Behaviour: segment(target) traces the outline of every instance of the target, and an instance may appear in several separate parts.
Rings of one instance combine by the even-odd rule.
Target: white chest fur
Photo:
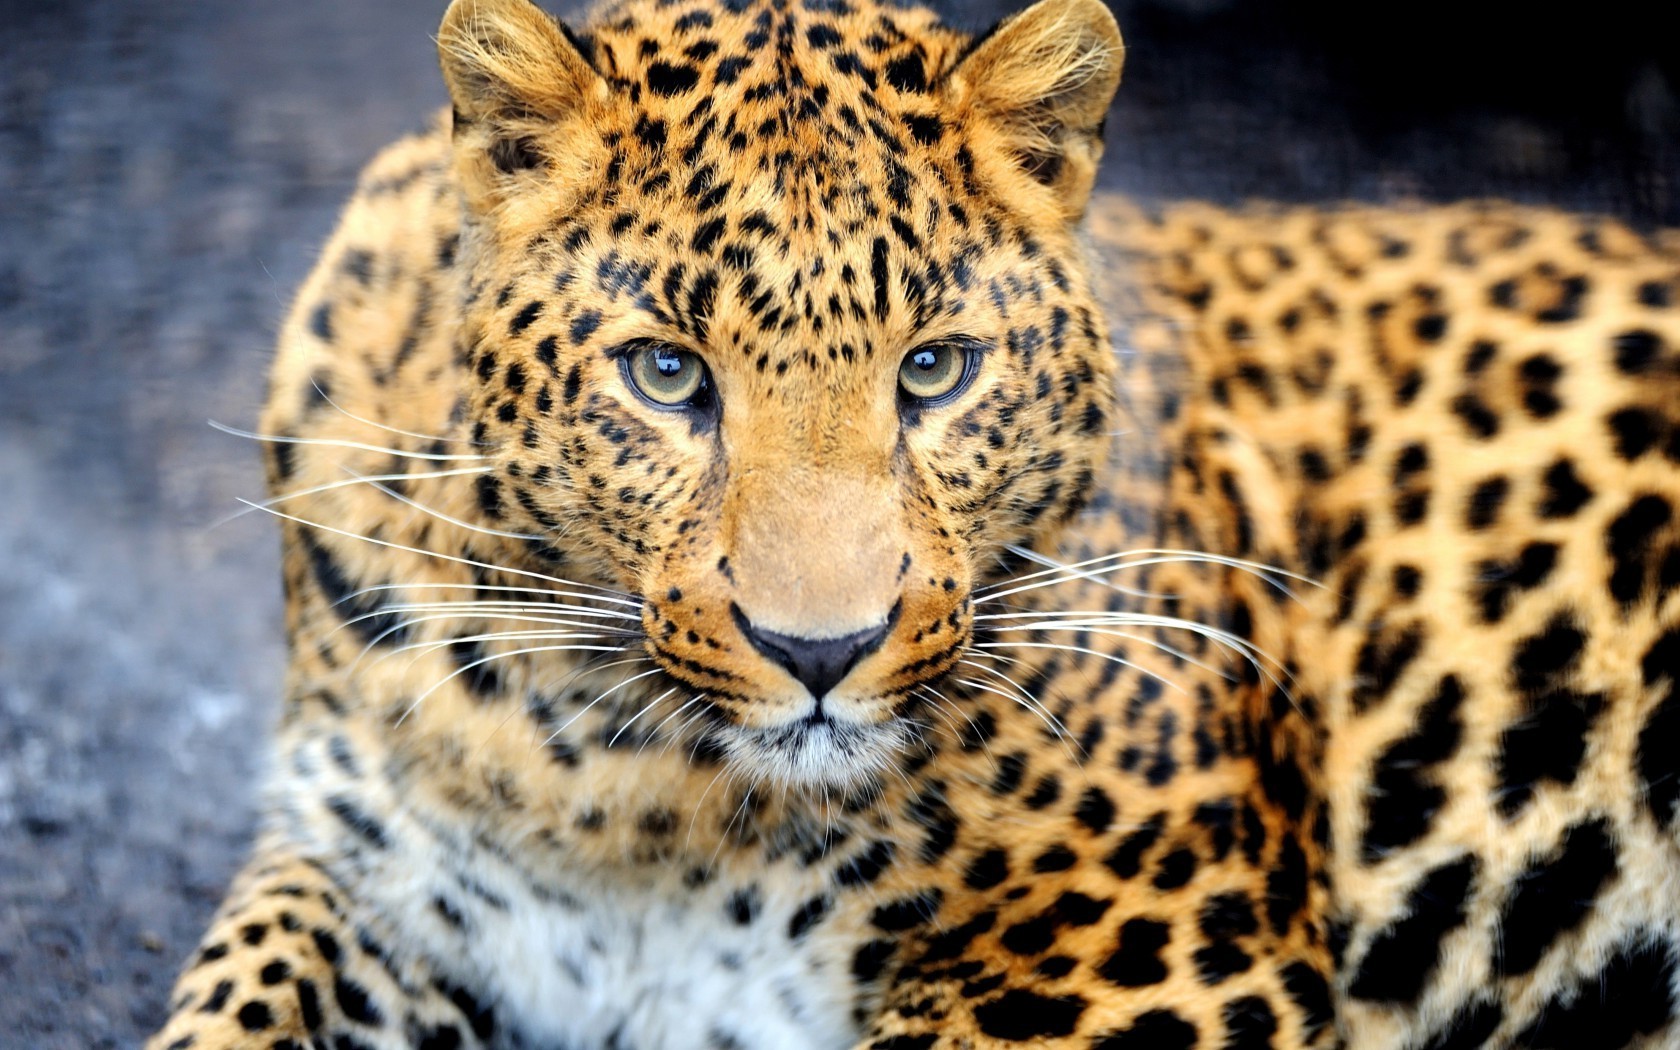
[[[685,885],[680,870],[638,869],[620,878],[591,873],[544,881],[557,889],[537,888],[506,863],[477,850],[469,865],[410,866],[364,879],[367,903],[496,1011],[500,1048],[557,1047],[593,1050],[837,1050],[855,1043],[849,938],[830,927],[802,928],[798,918],[821,893],[822,877],[790,865],[765,878],[717,877],[699,886]]]

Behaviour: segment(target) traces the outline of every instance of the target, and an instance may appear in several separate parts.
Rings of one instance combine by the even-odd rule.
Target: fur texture
[[[438,36],[454,113],[374,160],[285,327],[262,426],[283,534],[291,663],[266,827],[151,1047],[836,1047],[1675,1047],[1680,699],[1680,252],[1607,222],[1504,206],[1225,212],[1190,203],[1153,213],[1089,194],[1123,45],[1097,0],[1045,0],[974,42],[919,11],[848,0],[621,3],[571,33],[522,0],[456,0]],[[637,383],[653,366],[704,379],[676,406]],[[903,377],[961,365],[948,392],[918,400]]]

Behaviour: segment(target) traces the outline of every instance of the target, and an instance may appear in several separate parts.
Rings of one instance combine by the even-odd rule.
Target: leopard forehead
[[[553,315],[550,304],[582,303],[567,335],[579,344],[615,314],[634,313],[649,331],[691,347],[745,350],[760,373],[849,362],[918,331],[962,328],[980,305],[1000,314],[1044,303],[1046,284],[1068,293],[1081,268],[1065,217],[1044,205],[1067,195],[1054,184],[1067,157],[1034,137],[997,133],[1000,120],[1040,118],[1033,103],[984,107],[956,72],[972,41],[923,11],[886,8],[869,3],[824,2],[809,4],[623,4],[608,8],[568,42],[582,68],[544,70],[523,93],[531,96],[572,75],[586,84],[543,112],[473,99],[475,85],[457,83],[456,136],[469,156],[481,150],[489,160],[481,253],[472,269],[479,299]],[[1054,69],[1037,93],[1054,97]],[[754,393],[774,397],[780,388],[767,384]]]
[[[606,85],[606,101],[589,115],[595,184],[564,204],[572,212],[598,204],[619,233],[644,228],[650,218],[668,229],[659,243],[703,256],[730,245],[727,213],[736,213],[736,233],[770,235],[782,251],[807,255],[834,249],[865,234],[892,229],[897,239],[919,248],[918,230],[937,220],[949,199],[942,189],[972,180],[973,156],[948,124],[955,114],[938,84],[962,52],[966,37],[939,25],[925,12],[889,11],[870,4],[661,6],[638,3],[609,8],[577,42]],[[664,217],[635,205],[662,203]],[[691,217],[680,232],[669,225]]]
[[[671,417],[630,403],[612,361],[641,340],[681,347],[705,358],[733,413],[733,449],[767,464],[801,454],[812,473],[890,474],[906,443],[872,439],[899,429],[895,374],[907,349],[955,337],[988,352],[986,380],[970,402],[924,430],[919,471],[945,489],[975,489],[956,503],[987,510],[987,491],[1035,460],[1047,482],[1011,498],[1034,513],[1071,506],[1100,444],[1109,396],[1106,333],[1090,292],[1076,226],[1098,150],[1097,129],[1119,68],[1111,16],[1088,0],[1061,0],[977,44],[926,13],[860,3],[626,4],[606,9],[582,32],[563,35],[528,4],[499,0],[493,16],[446,19],[441,48],[454,100],[455,163],[467,203],[462,272],[469,286],[461,341],[479,439],[501,446],[549,497],[517,484],[518,503],[544,528],[583,487],[617,488],[621,506],[613,543],[619,563],[635,570],[666,541],[658,520],[709,485],[698,445],[672,430]],[[929,434],[969,447],[961,464]],[[973,534],[993,523],[971,513],[958,529]]]

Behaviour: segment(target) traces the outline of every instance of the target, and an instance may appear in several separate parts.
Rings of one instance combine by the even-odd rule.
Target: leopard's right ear
[[[437,35],[442,71],[452,100],[457,162],[470,203],[487,207],[496,204],[524,178],[555,166],[563,151],[555,148],[561,126],[585,119],[609,94],[608,85],[586,57],[579,41],[556,20],[527,0],[452,0]]]

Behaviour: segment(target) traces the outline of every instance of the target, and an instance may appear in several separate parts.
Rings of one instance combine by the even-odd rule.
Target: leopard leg
[[[340,1050],[466,1050],[483,1046],[494,1030],[493,1014],[466,991],[437,978],[423,962],[405,958],[385,929],[357,915],[352,897],[316,864],[277,852],[260,850],[235,883],[218,916],[174,988],[168,1021],[147,1045],[147,1050],[296,1050],[327,1046]]]

